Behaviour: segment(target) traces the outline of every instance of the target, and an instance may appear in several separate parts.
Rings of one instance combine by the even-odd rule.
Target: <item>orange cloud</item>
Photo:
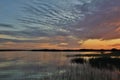
[[[91,49],[107,49],[116,48],[120,49],[120,39],[103,40],[99,39],[90,39],[83,41],[79,41],[75,43],[74,41],[70,43],[65,42],[57,43],[58,44],[54,43],[43,43],[35,42],[37,43],[31,42],[18,42],[20,43],[12,42],[7,42],[3,43],[0,45],[0,49],[77,49],[84,48],[88,49],[86,48]]]
[[[35,43],[29,42],[23,43],[25,42],[17,43],[11,42],[8,42],[4,43],[1,45],[0,46],[1,49],[62,49],[66,47],[60,46],[59,45],[59,44],[43,43]]]
[[[81,45],[81,48],[89,48],[89,49],[111,49],[111,48],[117,48],[120,49],[120,46],[118,46],[116,44],[120,44],[120,39],[111,39],[111,40],[89,39],[89,40],[87,40]],[[116,46],[115,46],[116,45]]]
[[[120,47],[120,44],[114,44],[110,46],[116,47]]]

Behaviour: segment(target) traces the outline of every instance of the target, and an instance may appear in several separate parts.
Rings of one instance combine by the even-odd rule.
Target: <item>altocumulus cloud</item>
[[[21,19],[20,20],[23,24],[34,28],[36,25],[39,29],[35,31],[39,32],[40,31],[42,35],[37,35],[40,36],[50,36],[48,35],[56,36],[60,35],[64,36],[68,36],[71,35],[77,37],[81,39],[91,39],[89,38],[98,39],[104,39],[119,38],[120,34],[119,32],[116,32],[116,29],[120,27],[118,26],[120,25],[116,24],[120,22],[120,9],[119,0],[115,0],[114,2],[111,0],[99,0],[101,1],[95,0],[78,0],[70,1],[66,0],[56,2],[56,0],[52,0],[50,1],[46,0],[42,1],[36,0],[25,6],[25,11],[27,11],[26,15]],[[33,36],[35,36],[34,34]],[[47,35],[44,35],[45,34]]]
[[[20,37],[32,39],[40,37],[46,37],[51,38],[57,36],[65,36],[63,37],[73,36],[75,40],[90,39],[108,39],[119,38],[120,34],[119,27],[120,29],[120,1],[118,0],[74,0],[22,0],[23,2],[26,1],[24,4],[20,3],[21,4],[20,10],[19,16],[15,17],[16,22],[12,25],[7,23],[8,22],[2,23],[0,23],[0,34],[3,35],[7,35],[12,36],[18,38],[18,43],[20,39]],[[20,27],[22,28],[20,31],[18,27]],[[13,28],[15,27],[16,29]]]
[[[23,25],[28,27],[26,28],[32,28],[34,29],[36,27],[39,29],[34,31],[39,32],[41,32],[41,34],[46,36],[48,35],[57,36],[61,35],[64,36],[68,35],[68,36],[73,34],[73,30],[72,32],[71,27],[74,27],[75,29],[74,25],[80,21],[88,14],[92,13],[93,11],[92,7],[96,7],[94,6],[93,6],[90,8],[89,8],[92,1],[93,0],[83,0],[85,1],[79,0],[70,1],[68,0],[64,1],[64,0],[59,1],[53,0],[50,1],[46,0],[42,1],[36,0],[32,2],[31,2],[25,6],[23,10],[25,11],[24,14],[26,15],[22,15],[23,17],[18,19],[21,23]],[[89,6],[84,6],[84,5],[88,5]],[[37,33],[36,35],[38,35]],[[34,34],[33,36],[35,36]],[[40,34],[39,35],[40,37]]]
[[[72,27],[73,33],[81,38],[88,39],[113,39],[120,38],[120,30],[119,32],[120,24],[120,1],[118,0],[114,0],[114,2],[111,0],[102,0],[98,1],[98,0],[93,0],[93,4],[94,2],[95,1],[95,4],[98,9],[97,11],[92,14],[88,15],[87,16],[84,20],[80,21],[76,26]],[[79,29],[74,29],[77,28]]]

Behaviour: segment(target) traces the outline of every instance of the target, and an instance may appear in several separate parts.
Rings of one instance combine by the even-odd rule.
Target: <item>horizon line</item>
[[[120,49],[113,48],[111,49],[0,49],[0,51],[120,51]]]

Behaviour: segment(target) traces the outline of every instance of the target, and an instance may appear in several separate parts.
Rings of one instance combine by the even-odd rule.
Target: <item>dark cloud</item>
[[[119,28],[120,28],[120,5],[118,5],[120,2],[120,1],[116,0],[113,2],[112,0],[110,1],[111,0],[106,0],[105,3],[100,1],[101,2],[97,1],[99,2],[95,5],[98,6],[96,5],[100,6],[98,10],[99,11],[97,11],[93,14],[89,15],[82,21],[81,21],[75,26],[71,28],[71,32],[72,30],[74,34],[74,36],[77,36],[81,38],[82,39],[107,39],[120,38],[120,32],[115,30]],[[77,28],[79,29],[83,29],[81,30],[77,30]],[[106,3],[108,4],[105,4]]]
[[[25,40],[13,39],[8,39],[0,38],[0,43],[11,42],[19,43],[22,42],[32,42],[37,43],[35,42],[40,42],[40,40]]]
[[[58,30],[58,31],[51,30],[47,30],[33,29],[26,29],[22,31],[0,31],[0,34],[12,36],[16,37],[20,38],[18,37],[30,38],[43,37],[47,37],[60,36],[66,36],[70,34],[66,33],[62,33],[64,32]]]
[[[0,23],[0,27],[11,28],[15,28],[12,24]]]

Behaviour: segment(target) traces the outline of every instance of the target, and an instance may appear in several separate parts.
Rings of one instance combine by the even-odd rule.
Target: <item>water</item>
[[[109,70],[101,70],[93,67],[86,63],[82,64],[75,64],[71,63],[71,57],[66,57],[66,55],[81,54],[89,54],[85,52],[83,53],[84,52],[79,53],[81,52],[33,52],[25,51],[17,52],[13,51],[15,52],[0,52],[0,80],[81,80],[79,79],[86,80],[120,80],[120,73],[117,69],[113,71]],[[88,59],[88,58],[89,57],[85,58]]]

